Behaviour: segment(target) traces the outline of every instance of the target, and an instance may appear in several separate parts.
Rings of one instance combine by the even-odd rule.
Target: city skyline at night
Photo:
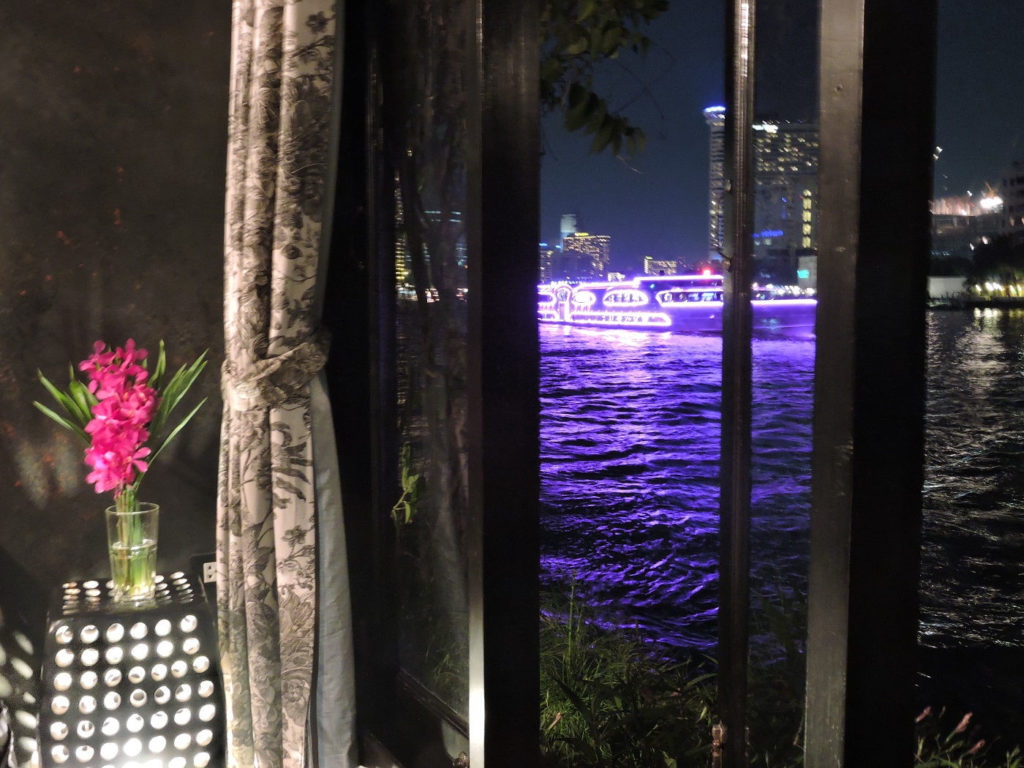
[[[723,102],[723,10],[719,5],[672,1],[668,11],[648,28],[653,44],[645,61],[625,55],[606,64],[599,81],[613,108],[622,107],[647,134],[647,147],[638,157],[622,159],[589,153],[590,137],[565,131],[559,114],[548,115],[543,122],[542,200],[541,239],[557,244],[561,215],[577,213],[581,230],[605,232],[612,237],[612,269],[640,270],[644,256],[695,263],[707,255],[709,138],[704,109]],[[1024,159],[1024,101],[1010,93],[1010,84],[1024,81],[1024,59],[1018,52],[1017,30],[1024,28],[1024,4],[1008,4],[985,0],[968,7],[941,0],[937,74],[936,144],[942,148],[935,169],[935,196],[976,193],[999,180],[1013,162]],[[758,48],[758,117],[783,121],[816,121],[816,72],[808,64],[816,59],[816,3],[811,0],[784,0],[759,10],[759,32],[765,42]]]

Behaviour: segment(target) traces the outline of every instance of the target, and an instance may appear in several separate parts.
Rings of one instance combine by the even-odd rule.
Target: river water
[[[712,650],[716,634],[721,337],[574,328],[541,324],[542,583],[555,592],[573,577],[606,624],[640,628],[646,635],[682,649]],[[939,649],[981,646],[1019,650],[1024,641],[1024,311],[973,311],[928,314],[928,409],[922,562],[922,645]],[[754,341],[752,582],[755,590],[805,592],[807,568],[814,340],[761,338]]]

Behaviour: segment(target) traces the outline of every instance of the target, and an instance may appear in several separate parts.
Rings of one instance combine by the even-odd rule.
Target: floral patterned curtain
[[[225,237],[225,360],[222,376],[224,404],[219,482],[217,548],[219,633],[225,686],[229,765],[250,768],[351,765],[351,740],[324,753],[316,734],[350,734],[351,704],[326,714],[321,708],[338,702],[317,702],[317,692],[333,697],[351,694],[351,684],[338,683],[337,675],[352,677],[346,579],[343,594],[324,594],[319,545],[325,535],[334,574],[345,569],[343,538],[339,553],[340,506],[328,408],[320,372],[326,360],[327,340],[319,330],[320,302],[318,284],[330,219],[337,78],[335,6],[330,0],[234,0]]]

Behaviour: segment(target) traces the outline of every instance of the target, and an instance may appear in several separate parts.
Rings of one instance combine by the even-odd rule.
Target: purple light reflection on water
[[[716,636],[721,336],[604,330],[541,324],[541,425],[542,581],[557,591],[573,576],[606,623],[640,627],[647,635],[683,648],[710,649]],[[805,580],[810,479],[810,432],[814,345],[809,339],[761,339],[754,341],[754,528],[752,538],[754,576],[799,585]]]
[[[640,627],[645,634],[686,651],[713,651],[716,636],[720,337],[610,330],[541,324],[542,579],[552,594],[560,594],[573,573],[606,626]],[[1021,694],[1024,687],[1024,451],[1024,310],[928,313],[928,386],[923,523],[920,636],[926,703],[959,702],[960,711],[975,711],[1013,744],[1024,741]],[[800,588],[806,583],[814,342],[772,338],[754,341],[754,470],[752,545],[754,585],[771,583]]]

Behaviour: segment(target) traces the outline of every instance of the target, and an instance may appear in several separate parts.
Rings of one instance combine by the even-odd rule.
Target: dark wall
[[[68,362],[84,359],[97,339],[121,345],[128,336],[153,351],[162,337],[175,368],[209,347],[212,360],[199,389],[211,398],[199,416],[153,466],[139,496],[161,504],[160,570],[187,568],[189,554],[213,550],[220,399],[217,381],[222,354],[222,239],[230,27],[230,0],[57,0],[45,3],[26,1],[0,5],[0,50],[4,51],[0,102],[0,600],[33,606],[46,599],[54,586],[70,578],[108,575],[102,514],[111,496],[95,494],[86,483],[81,444],[31,407],[31,401],[48,397],[36,380],[37,368],[64,385]]]

